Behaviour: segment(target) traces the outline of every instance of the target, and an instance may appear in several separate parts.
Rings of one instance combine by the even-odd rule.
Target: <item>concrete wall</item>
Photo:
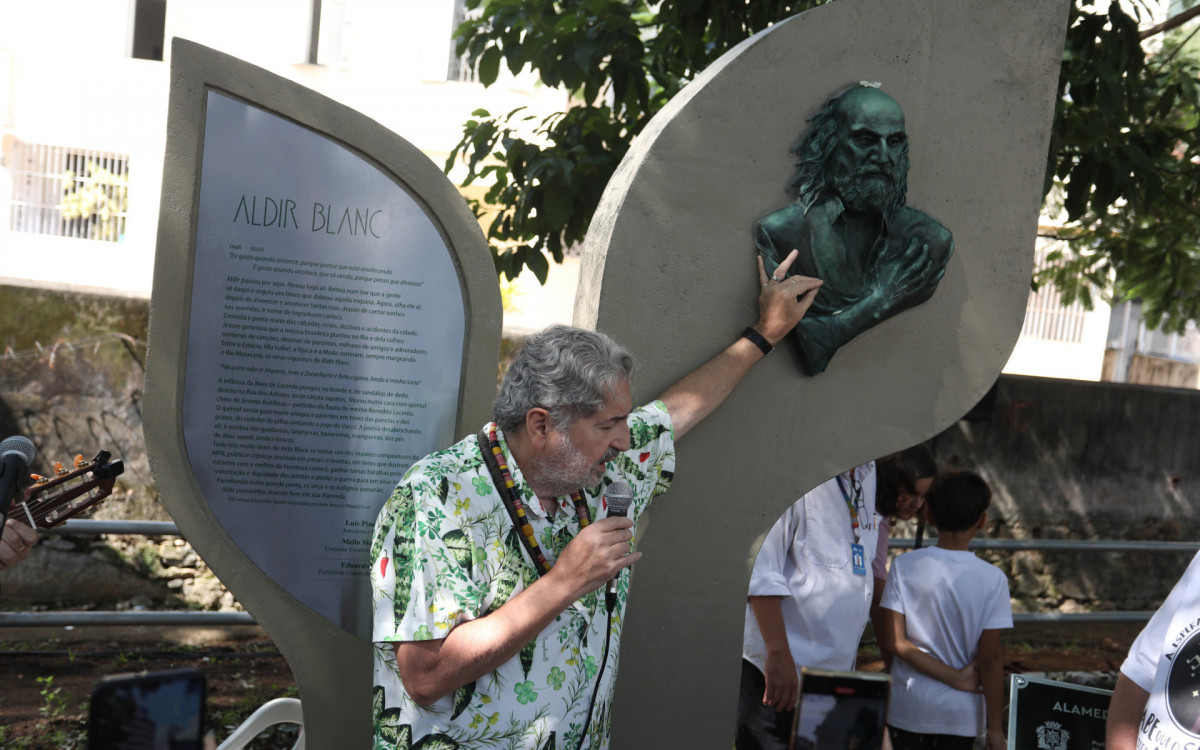
[[[959,421],[931,441],[941,467],[971,469],[983,474],[994,490],[989,536],[1040,539],[1110,539],[1188,541],[1200,539],[1200,393],[1190,390],[1002,375],[999,379],[993,407],[984,421]],[[1012,593],[1029,609],[1095,609],[1142,610],[1156,607],[1191,559],[1188,553],[1024,553],[1013,554],[1003,565],[1011,574]]]

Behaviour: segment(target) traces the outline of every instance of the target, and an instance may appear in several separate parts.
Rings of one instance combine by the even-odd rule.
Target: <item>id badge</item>
[[[858,543],[851,543],[852,566],[854,574],[864,576],[866,575],[865,556],[864,549],[862,545]]]

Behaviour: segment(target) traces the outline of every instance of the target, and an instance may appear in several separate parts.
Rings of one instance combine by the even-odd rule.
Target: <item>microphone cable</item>
[[[596,682],[589,704],[587,715],[582,728],[582,732],[576,750],[581,750],[587,738],[592,716],[600,687],[604,670],[605,670],[611,641],[615,596],[610,596],[606,594],[607,623],[605,633],[605,639],[600,667],[597,675]]]
[[[611,640],[614,610],[617,599],[617,580],[620,575],[620,571],[605,585],[605,606],[607,614],[607,623],[602,657],[586,718],[576,750],[581,750],[587,737],[604,670],[606,666]],[[633,498],[633,489],[626,481],[617,481],[611,483],[604,495],[606,500],[609,517],[627,517],[628,510]]]

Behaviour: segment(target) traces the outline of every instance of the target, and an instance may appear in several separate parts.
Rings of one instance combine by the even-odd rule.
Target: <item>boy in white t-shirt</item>
[[[892,682],[887,723],[894,750],[968,750],[983,730],[986,716],[987,750],[1002,750],[1006,745],[1002,727],[1003,672],[1000,630],[1013,627],[1007,579],[1003,572],[966,550],[971,539],[985,527],[992,492],[984,480],[973,472],[951,472],[938,477],[926,498],[929,521],[938,528],[937,546],[913,551],[894,558],[880,605],[887,611],[885,645],[894,655],[891,671]]]

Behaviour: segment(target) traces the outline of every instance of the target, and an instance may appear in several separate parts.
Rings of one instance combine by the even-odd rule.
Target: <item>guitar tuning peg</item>
[[[53,465],[53,469],[55,474],[60,476],[69,473],[63,466],[62,461],[56,461]]]
[[[36,484],[42,484],[48,482],[49,480],[48,478],[37,474],[30,474],[31,480],[32,478]]]
[[[80,468],[84,466],[85,462],[82,454],[76,454],[73,460],[74,468]]]

